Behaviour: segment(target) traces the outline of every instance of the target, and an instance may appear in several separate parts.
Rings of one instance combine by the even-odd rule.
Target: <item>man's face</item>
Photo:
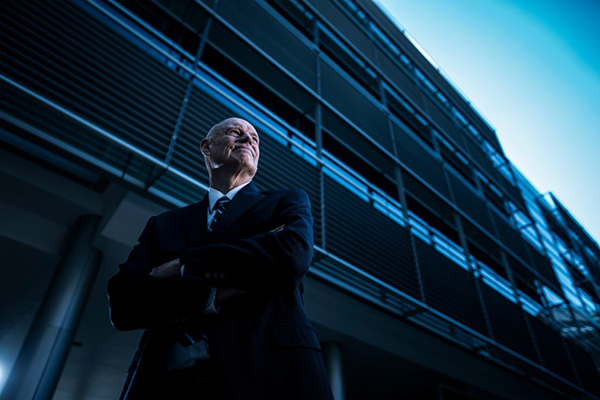
[[[202,141],[201,146],[202,151],[206,158],[207,165],[212,170],[226,166],[243,169],[252,176],[256,173],[259,157],[259,137],[254,127],[245,120],[237,118],[230,118],[214,126],[208,138]]]

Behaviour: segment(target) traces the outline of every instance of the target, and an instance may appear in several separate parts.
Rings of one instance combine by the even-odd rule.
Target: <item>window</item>
[[[211,45],[208,44],[200,60],[233,84],[252,97],[259,93],[260,97],[255,99],[292,126],[299,130],[304,135],[311,140],[315,140],[315,124],[308,114],[301,112],[279,96],[269,87]]]
[[[461,176],[465,178],[473,185],[475,185],[475,181],[472,168],[469,162],[466,157],[461,154],[454,146],[447,141],[439,136],[440,150],[441,155],[445,161],[453,167]]]
[[[200,35],[203,31],[208,19],[208,13],[199,6],[191,2],[181,2],[177,8],[172,2],[167,8],[158,1],[124,0],[120,3],[155,29],[163,34],[190,54],[195,55],[197,51],[200,40]]]
[[[508,216],[505,207],[504,201],[504,197],[501,191],[492,183],[489,183],[483,186],[483,192],[487,199],[491,202],[496,206],[498,210],[506,216]]]
[[[457,244],[459,243],[459,237],[453,222],[450,222],[447,218],[451,216],[448,213],[445,219],[431,208],[426,205],[411,193],[406,194],[407,207],[411,211],[431,227],[438,231],[453,242]]]
[[[323,26],[320,26],[321,33],[320,38],[320,47],[334,62],[354,79],[364,88],[372,94],[375,98],[380,99],[378,83],[378,76],[375,71],[370,67],[364,61],[333,34],[330,30]]]
[[[315,15],[298,0],[267,0],[267,3],[271,5],[274,9],[288,21],[309,40],[313,41],[313,36],[315,20]]]
[[[396,124],[402,127],[402,128],[423,140],[430,148],[433,148],[433,143],[432,134],[428,126],[428,122],[419,114],[405,101],[401,97],[397,95],[388,88],[388,91],[386,91],[388,108],[392,115],[397,118]]]
[[[339,140],[336,136],[332,135],[326,131],[323,132],[323,148],[328,152],[355,171],[375,186],[379,188],[390,197],[394,199],[398,199],[397,187],[395,182],[390,175],[385,175],[379,171],[368,161],[357,153],[354,149],[350,148],[345,142]]]

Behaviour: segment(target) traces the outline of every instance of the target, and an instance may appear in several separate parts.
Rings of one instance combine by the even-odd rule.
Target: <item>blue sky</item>
[[[410,35],[411,35],[495,128],[506,154],[541,193],[552,191],[596,240],[600,241],[600,120],[600,22],[600,0],[378,0]]]

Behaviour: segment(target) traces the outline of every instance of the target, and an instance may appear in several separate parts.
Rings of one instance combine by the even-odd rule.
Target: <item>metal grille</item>
[[[533,265],[537,272],[546,279],[549,284],[555,288],[554,291],[560,292],[561,286],[555,273],[549,258],[541,254],[535,247],[531,246],[528,242],[524,242],[530,253],[532,257],[533,261]]]
[[[327,250],[394,287],[415,298],[420,298],[420,294],[412,247],[408,230],[400,226],[378,211],[370,204],[362,200],[329,177],[325,176],[325,198],[327,206],[325,217],[325,221],[327,232]]]
[[[64,154],[68,157],[75,156],[79,159],[83,158],[114,175],[122,177],[127,176],[142,183],[147,181],[153,164],[149,160],[145,159],[121,146],[117,145],[113,140],[101,135],[91,127],[76,120],[52,106],[27,94],[6,82],[0,82],[0,115],[5,125],[15,127],[21,139],[25,139],[38,144],[45,149]]]
[[[318,1],[318,9],[326,20],[327,20],[339,30],[341,34],[349,40],[353,44],[369,59],[374,60],[374,46],[370,38],[359,28],[331,1]]]
[[[216,99],[206,94],[197,81],[195,85],[192,89],[185,114],[174,149],[171,165],[177,168],[188,175],[202,182],[208,182],[208,177],[203,157],[199,147],[201,140],[205,137],[212,125],[229,117],[237,115],[228,108],[224,106]]]
[[[258,2],[254,0],[239,0],[235,1],[222,1],[218,3],[217,12],[250,40],[265,51],[285,68],[311,88],[316,89],[316,55],[306,42],[295,35]]]
[[[386,53],[378,49],[376,50],[378,63],[380,69],[395,85],[400,92],[422,109],[424,108],[424,95],[421,90],[412,79],[408,77],[407,73],[400,68],[396,63],[392,61]]]
[[[18,82],[125,140],[148,153],[161,158],[166,154],[185,88],[185,79],[172,70],[165,68],[163,60],[152,57],[96,19],[78,7],[68,2],[10,2],[3,5],[2,17],[4,26],[1,55],[2,72]]]
[[[443,133],[455,143],[457,147],[466,152],[466,147],[464,133],[459,129],[454,121],[443,111],[439,107],[439,106],[426,95],[423,95],[423,100],[428,114],[432,121],[439,126]]]
[[[368,98],[366,94],[356,88],[352,82],[345,78],[326,61],[321,63],[322,83],[322,94],[325,99],[370,136],[382,145],[386,147],[390,145],[390,138],[386,115],[381,109]]]
[[[208,36],[209,43],[230,59],[233,63],[237,64],[257,79],[270,90],[276,93],[298,109],[307,112],[313,108],[314,104],[314,99],[305,89],[284,72],[273,64],[262,54],[221,23],[214,21]],[[260,101],[261,93],[249,93]]]
[[[171,170],[168,170],[158,177],[149,190],[151,192],[158,192],[158,195],[163,198],[167,198],[171,203],[180,206],[195,203],[201,200],[206,193],[206,189],[208,188],[208,180],[204,188],[203,188],[197,184],[181,178]]]
[[[422,276],[425,296],[425,303],[477,331],[485,335],[489,335],[485,326],[482,308],[472,274],[458,266],[431,246],[416,238],[415,243],[418,261]]]
[[[505,176],[498,171],[493,165],[492,161],[484,153],[480,146],[469,139],[466,140],[468,153],[483,172],[504,192],[504,194],[522,210],[527,212],[527,207],[519,189],[507,180]]]
[[[525,240],[515,228],[492,208],[492,217],[498,232],[498,239],[519,257],[526,262],[531,262],[525,246]]]
[[[420,144],[406,133],[401,128],[394,124],[393,127],[394,137],[396,144],[398,158],[410,168],[415,173],[440,192],[444,196],[449,197],[449,193],[446,182],[442,165],[437,159]]]
[[[263,134],[260,142],[261,157],[258,171],[255,180],[258,185],[263,189],[300,188],[306,191],[310,198],[313,218],[314,237],[316,245],[322,245],[322,218],[319,173],[318,168],[309,164],[305,161],[275,140],[267,135]]]
[[[449,170],[448,178],[457,204],[460,209],[468,215],[478,224],[491,233],[494,233],[493,226],[484,200],[482,199],[461,180],[455,176]]]
[[[565,339],[565,343],[569,353],[576,367],[576,371],[580,381],[584,388],[595,395],[600,396],[600,374],[598,373],[598,369],[589,353],[585,350]]]
[[[577,383],[577,381],[560,334],[540,320],[535,318],[528,318],[531,325],[537,345],[541,354],[542,360],[545,367],[572,382]]]
[[[528,329],[526,325],[522,311],[519,306],[513,303],[486,285],[481,285],[482,294],[491,324],[494,340],[514,351],[534,361],[538,360],[534,350],[534,346]]]
[[[391,175],[395,164],[391,157],[387,155],[370,140],[361,134],[341,117],[330,109],[323,108],[322,121],[323,129],[330,135],[336,139],[336,141],[352,149],[354,153],[360,156],[370,164],[374,165],[379,171]],[[335,153],[325,142],[324,146],[325,150],[330,151],[335,157]]]

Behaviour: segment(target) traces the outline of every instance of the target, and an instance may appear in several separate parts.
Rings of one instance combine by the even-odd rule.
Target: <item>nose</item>
[[[247,132],[242,132],[242,136],[241,134],[238,138],[238,142],[239,141],[244,143],[250,141],[251,137],[249,133]]]

